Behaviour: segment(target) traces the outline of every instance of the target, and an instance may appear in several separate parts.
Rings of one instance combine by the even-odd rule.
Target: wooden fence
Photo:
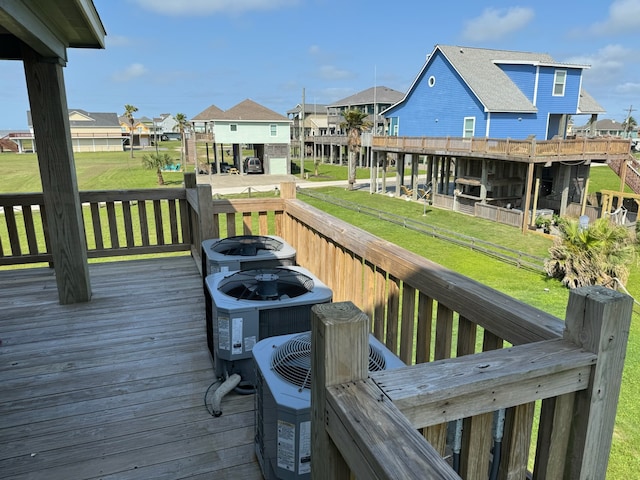
[[[449,420],[464,418],[459,456],[460,475],[469,479],[486,479],[494,442],[490,431],[494,410],[505,408],[505,427],[500,449],[499,479],[525,478],[531,468],[536,479],[570,478],[604,478],[612,435],[632,303],[630,297],[598,290],[571,296],[565,322],[328,215],[295,198],[295,184],[282,184],[280,199],[212,200],[209,186],[195,186],[195,178],[186,178],[181,194],[164,188],[164,200],[149,192],[97,194],[89,199],[89,210],[101,210],[100,202],[106,202],[106,230],[101,221],[99,231],[107,231],[111,247],[104,238],[102,251],[91,255],[119,255],[132,250],[166,251],[190,250],[200,266],[200,240],[235,235],[277,233],[296,249],[298,264],[309,269],[332,289],[335,303],[351,302],[370,323],[356,335],[371,331],[410,367],[396,379],[379,373],[367,380],[355,374],[351,382],[323,388],[325,377],[319,375],[314,393],[323,393],[335,414],[327,414],[328,449],[314,447],[312,467],[314,478],[346,478],[331,471],[350,469],[361,478],[457,478],[442,459],[448,454],[446,436]],[[112,211],[124,203],[143,202],[155,211],[140,225],[132,219],[137,215],[123,213],[126,240],[113,249],[115,233]],[[32,213],[42,201],[35,197],[0,196],[0,206],[27,204]],[[406,466],[417,465],[421,474],[398,476],[387,469],[409,456]],[[147,222],[150,217],[157,219],[165,215],[171,220],[170,234]],[[39,249],[28,255],[2,254],[0,260],[10,264],[41,253]],[[129,242],[148,227],[150,245],[138,247]],[[347,432],[354,441],[349,445],[336,439]],[[355,352],[363,340],[355,340],[344,349]],[[325,415],[316,402],[312,407],[315,415]],[[33,233],[28,243],[41,243],[37,233]],[[321,469],[326,467],[332,472],[326,477]],[[541,405],[540,415],[535,414],[536,404]],[[383,435],[382,443],[370,441]],[[314,422],[313,429],[327,424]],[[532,469],[529,461],[536,450]],[[35,220],[28,229],[36,230]]]
[[[195,186],[195,174],[185,174],[186,189],[156,189],[113,191],[83,191],[78,194],[82,203],[88,258],[94,258],[190,251],[198,258],[202,239],[211,237],[211,192],[209,186]],[[4,225],[0,224],[0,265],[12,265],[45,262],[52,263],[52,258],[47,227],[47,214],[42,193],[0,195],[0,202],[4,215]]]

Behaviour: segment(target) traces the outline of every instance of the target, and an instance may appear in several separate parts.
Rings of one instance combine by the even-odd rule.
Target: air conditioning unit
[[[276,336],[258,342],[253,349],[256,372],[256,421],[255,450],[265,480],[310,479],[311,463],[310,448],[311,422],[310,401],[311,335],[309,331],[304,333]],[[377,371],[402,367],[404,363],[372,335],[369,335],[369,371]]]
[[[296,264],[296,252],[294,248],[278,236],[268,235],[244,235],[242,236],[234,236],[222,239],[210,239],[202,242],[203,277],[216,272],[225,272],[261,268],[268,268],[280,266],[290,266]]]
[[[220,272],[207,276],[205,280],[208,306],[210,317],[207,321],[207,342],[213,361],[215,373],[218,378],[226,378],[235,372],[241,376],[244,385],[255,385],[255,372],[251,352],[257,342],[268,337],[310,330],[311,307],[316,304],[330,302],[332,298],[332,291],[309,271],[299,266],[285,266],[276,268],[252,269],[235,272]]]

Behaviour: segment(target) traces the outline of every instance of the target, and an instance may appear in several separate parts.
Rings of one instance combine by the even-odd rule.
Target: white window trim
[[[462,137],[465,138],[471,138],[475,136],[475,130],[476,118],[474,117],[464,117],[463,122],[463,128]],[[471,135],[469,136],[466,135],[467,130],[466,128],[467,120],[472,120],[473,126],[472,124]]]
[[[552,96],[564,96],[565,94],[567,78],[567,70],[556,70],[554,76],[553,88],[552,92]],[[562,92],[560,93],[556,93],[556,86],[560,84],[558,81],[558,74],[562,72],[563,74],[564,72],[564,78],[562,84]]]

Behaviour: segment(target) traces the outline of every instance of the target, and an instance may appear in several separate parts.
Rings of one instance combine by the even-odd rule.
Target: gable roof
[[[288,118],[257,103],[249,99],[246,99],[225,112],[223,112],[211,120],[253,121],[266,121],[291,122]]]
[[[219,117],[225,112],[219,108],[215,105],[211,105],[203,111],[198,114],[190,119],[193,121],[205,121],[214,119]]]
[[[381,103],[394,104],[400,101],[405,95],[401,92],[397,91],[385,86],[375,86],[328,105],[330,107],[336,107],[358,105],[364,105],[376,103]]]
[[[574,130],[579,131],[586,130],[590,130],[594,132],[601,131],[624,131],[624,127],[622,123],[616,121],[611,119],[600,119],[602,120],[597,120],[594,124],[588,123],[582,126],[574,128]]]
[[[553,66],[584,69],[590,66],[556,62],[550,55],[543,53],[525,52],[476,48],[476,47],[436,45],[433,52],[428,56],[426,61],[401,103],[406,100],[438,51],[442,54],[482,104],[487,112],[503,112],[534,113],[538,111],[536,107],[500,67],[501,64],[523,64],[537,66]],[[595,113],[599,105],[586,93],[585,94],[585,109]]]
[[[75,128],[79,128],[86,127],[90,128],[101,127],[119,127],[120,124],[118,115],[116,113],[102,112],[90,112],[80,109],[69,109],[68,111],[70,127]],[[32,119],[31,112],[30,109],[27,113],[27,120],[30,128],[32,125]],[[79,118],[73,121],[72,117]]]
[[[327,104],[312,104],[304,103],[304,111],[306,115],[311,113],[323,115],[328,115]],[[296,114],[300,113],[303,104],[298,104],[292,109],[288,111],[287,110],[287,114]]]

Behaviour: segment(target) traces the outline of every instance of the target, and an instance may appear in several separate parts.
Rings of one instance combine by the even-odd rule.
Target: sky
[[[583,74],[583,86],[607,112],[598,117],[623,122],[629,114],[640,119],[640,0],[624,0],[581,2],[538,0],[533,1],[465,0],[435,3],[422,0],[399,0],[393,3],[376,0],[159,0],[93,0],[107,34],[105,49],[69,49],[64,75],[68,108],[122,114],[126,103],[138,107],[137,116],[157,117],[162,113],[183,113],[190,119],[213,104],[225,111],[248,98],[283,115],[302,101],[327,105],[374,86],[383,86],[406,93],[436,44],[546,53],[558,61],[592,66]],[[26,130],[29,106],[22,62],[0,60],[0,130]],[[588,116],[577,117],[576,124],[586,123]]]

